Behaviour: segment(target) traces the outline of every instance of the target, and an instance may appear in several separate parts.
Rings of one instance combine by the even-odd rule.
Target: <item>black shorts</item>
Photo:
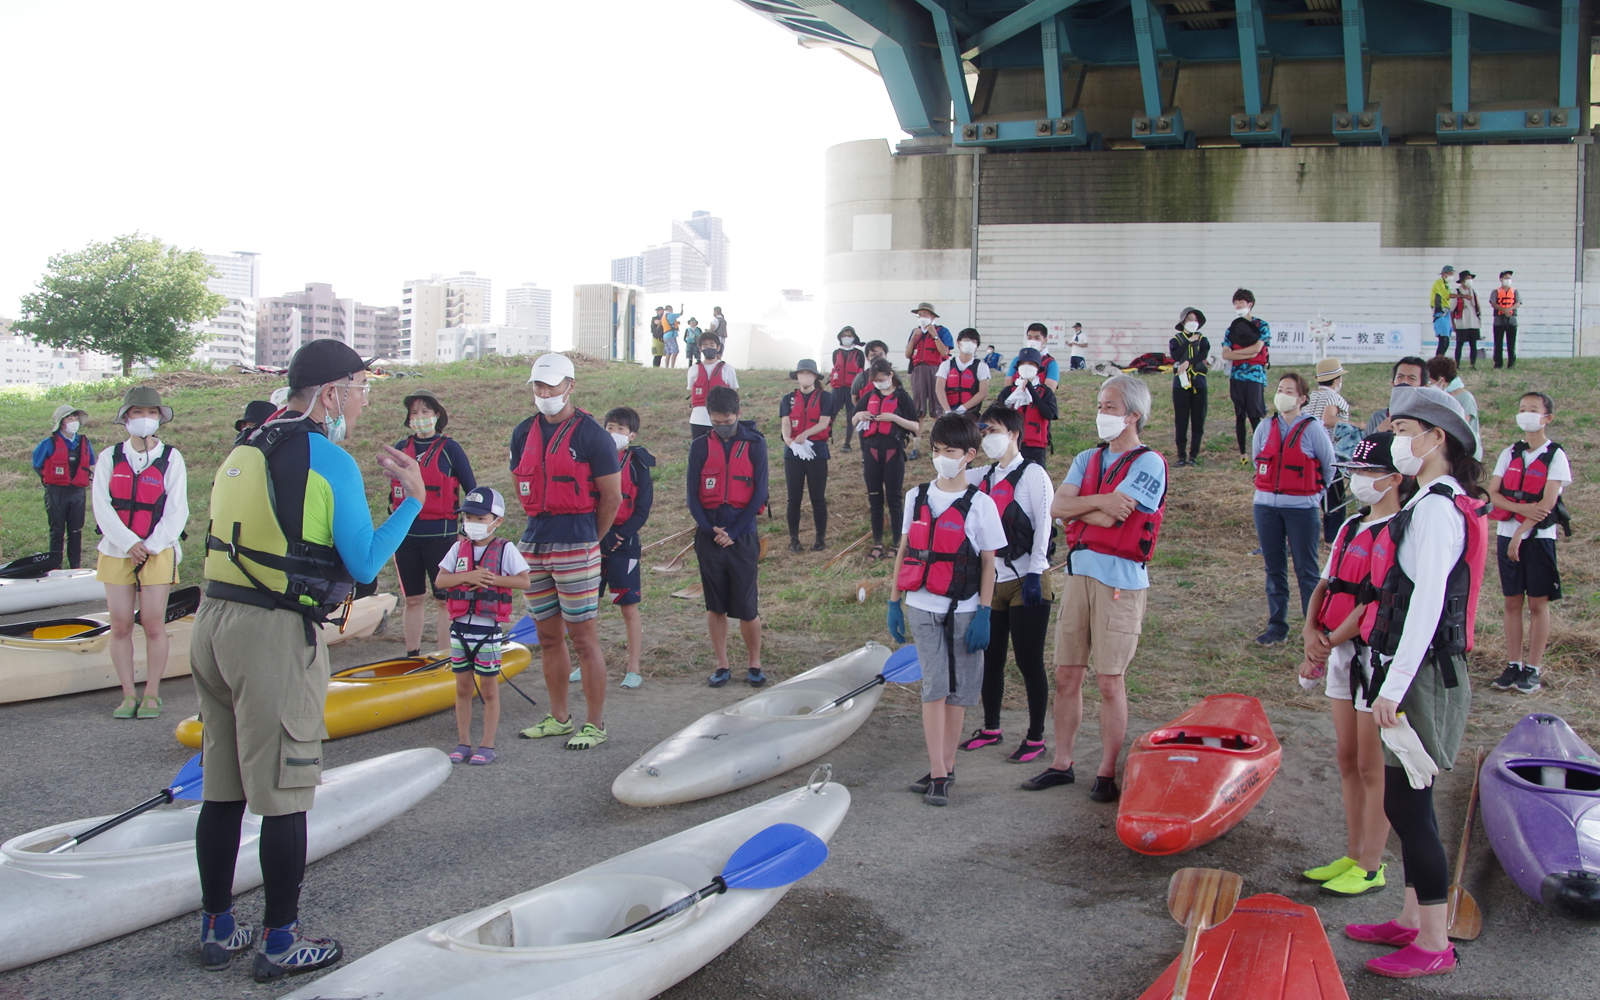
[[[1266,417],[1266,409],[1264,397],[1265,384],[1243,379],[1230,379],[1230,398],[1234,405],[1236,416],[1241,413],[1253,422],[1258,422]]]
[[[642,599],[640,544],[636,536],[618,547],[616,551],[609,553],[601,552],[601,596],[609,590],[613,595],[612,604],[617,605],[637,605]]]
[[[1557,564],[1555,540],[1525,537],[1519,548],[1519,559],[1515,561],[1506,558],[1510,539],[1506,536],[1497,536],[1497,552],[1502,594],[1507,597],[1522,596],[1560,600],[1562,596],[1560,578]]]
[[[710,533],[697,530],[694,547],[698,562],[706,609],[744,622],[758,619],[758,575],[759,539],[755,532],[739,536],[729,548],[718,545]]]
[[[395,553],[394,561],[401,591],[404,596],[423,595],[431,589],[434,597],[442,601],[446,594],[433,585],[439,564],[459,539],[454,536],[439,536],[419,537],[407,535]]]

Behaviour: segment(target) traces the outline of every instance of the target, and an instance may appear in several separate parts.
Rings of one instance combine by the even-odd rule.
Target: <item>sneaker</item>
[[[708,686],[715,688],[725,686],[729,681],[731,676],[729,668],[717,668],[709,678],[707,682]]]
[[[1344,872],[1332,879],[1325,881],[1321,886],[1321,891],[1333,895],[1350,897],[1357,896],[1384,889],[1386,885],[1385,873],[1387,865],[1381,864],[1375,871],[1369,872],[1354,864]]]
[[[1114,777],[1096,776],[1094,783],[1088,797],[1091,801],[1107,803],[1116,801],[1120,796],[1120,792]]]
[[[253,940],[253,933],[251,927],[236,922],[231,907],[226,912],[215,914],[202,912],[202,962],[206,971],[219,971],[228,967],[234,954],[249,948]]]
[[[1188,463],[1187,459],[1180,458],[1175,462],[1175,467],[1181,468],[1186,467]]]
[[[1410,945],[1418,935],[1418,929],[1403,927],[1393,920],[1380,924],[1346,924],[1345,929],[1346,936],[1359,942],[1401,947]]]
[[[811,547],[810,551],[815,552],[825,551],[827,547],[824,539],[818,538]]]
[[[926,794],[932,785],[933,779],[930,773],[913,782],[908,786],[909,790],[919,794]],[[946,778],[949,782],[953,783],[954,779],[953,768]]]
[[[928,805],[937,806],[946,806],[949,802],[949,791],[952,780],[948,777],[931,779],[930,785],[925,795],[925,801]]]
[[[519,734],[519,738],[528,739],[535,739],[544,737],[570,735],[574,728],[571,720],[561,721],[554,719],[553,714],[547,714],[544,720],[534,726],[522,730]]]
[[[1076,778],[1071,764],[1067,769],[1061,770],[1051,767],[1040,773],[1020,783],[1020,787],[1025,790],[1041,790],[1060,785],[1074,784]]]
[[[1252,459],[1248,456],[1241,454],[1239,460],[1241,466],[1248,467],[1253,465]]]
[[[1449,973],[1455,970],[1457,962],[1456,950],[1452,946],[1441,952],[1426,951],[1412,943],[1391,954],[1368,960],[1366,964],[1368,971],[1381,976],[1400,979],[1408,979]]]
[[[1263,646],[1271,646],[1284,644],[1288,634],[1269,629],[1258,636],[1254,640],[1256,644]]]
[[[980,727],[966,740],[959,744],[959,750],[970,751],[991,745],[1003,742],[1003,730],[989,730]]]
[[[747,669],[746,683],[753,687],[759,687],[765,685],[768,679],[759,667],[752,669]]]
[[[642,675],[636,672],[628,671],[619,685],[625,689],[638,689],[642,684]]]
[[[565,746],[567,750],[584,750],[593,749],[607,740],[607,732],[590,723],[585,723],[581,730],[569,739]]]
[[[254,955],[253,978],[260,984],[284,977],[321,969],[338,962],[342,957],[342,947],[337,940],[312,938],[304,935],[301,922],[297,921],[285,928],[266,928],[261,949]]]
[[[1493,689],[1504,691],[1512,689],[1521,675],[1522,665],[1519,661],[1510,661],[1506,667],[1498,677],[1489,684]]]
[[[788,549],[793,553],[800,553],[804,551],[802,544],[798,538],[792,538]]]
[[[1321,883],[1337,877],[1356,865],[1356,861],[1348,856],[1344,856],[1329,864],[1302,872],[1303,877],[1309,881]]]
[[[846,442],[842,447],[842,451],[847,453],[852,451],[852,447],[850,443]]]
[[[573,669],[568,678],[569,683],[579,683],[581,680],[581,667]]]
[[[1523,665],[1518,678],[1515,683],[1514,688],[1517,692],[1527,694],[1539,691],[1542,686],[1540,679],[1540,668],[1536,666]]]
[[[1044,753],[1046,749],[1046,744],[1042,741],[1025,740],[1007,758],[1010,762],[1024,763],[1031,762]]]

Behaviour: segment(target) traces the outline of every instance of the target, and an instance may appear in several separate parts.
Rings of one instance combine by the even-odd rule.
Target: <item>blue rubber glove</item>
[[[900,600],[889,600],[887,611],[887,625],[891,638],[897,643],[904,644],[908,638],[905,620]]]
[[[1021,589],[1022,601],[1023,606],[1027,608],[1038,607],[1042,602],[1041,576],[1036,573],[1030,573],[1023,576]]]
[[[990,607],[980,606],[975,609],[973,617],[965,633],[966,650],[971,653],[986,649],[990,641]]]

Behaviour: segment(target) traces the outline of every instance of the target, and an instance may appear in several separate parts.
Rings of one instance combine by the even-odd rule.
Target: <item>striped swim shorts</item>
[[[569,544],[517,544],[530,568],[530,584],[525,595],[528,612],[536,621],[544,621],[559,612],[566,622],[584,622],[598,617],[601,576],[601,554],[598,542]]]

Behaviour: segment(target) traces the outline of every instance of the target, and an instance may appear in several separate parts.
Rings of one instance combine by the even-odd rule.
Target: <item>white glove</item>
[[[803,450],[798,456],[805,460],[808,461],[815,459],[815,450],[814,443],[808,440],[801,442]]]
[[[1006,404],[1013,409],[1018,409],[1033,402],[1033,396],[1020,381],[1016,387],[1007,397]]]
[[[1439,770],[1438,766],[1424,748],[1417,733],[1411,726],[1404,713],[1399,713],[1399,725],[1391,728],[1380,729],[1381,740],[1399,759],[1407,774],[1409,784],[1414,790],[1430,787]]]
[[[957,405],[952,412],[959,414],[964,414],[968,411],[964,405]]]

